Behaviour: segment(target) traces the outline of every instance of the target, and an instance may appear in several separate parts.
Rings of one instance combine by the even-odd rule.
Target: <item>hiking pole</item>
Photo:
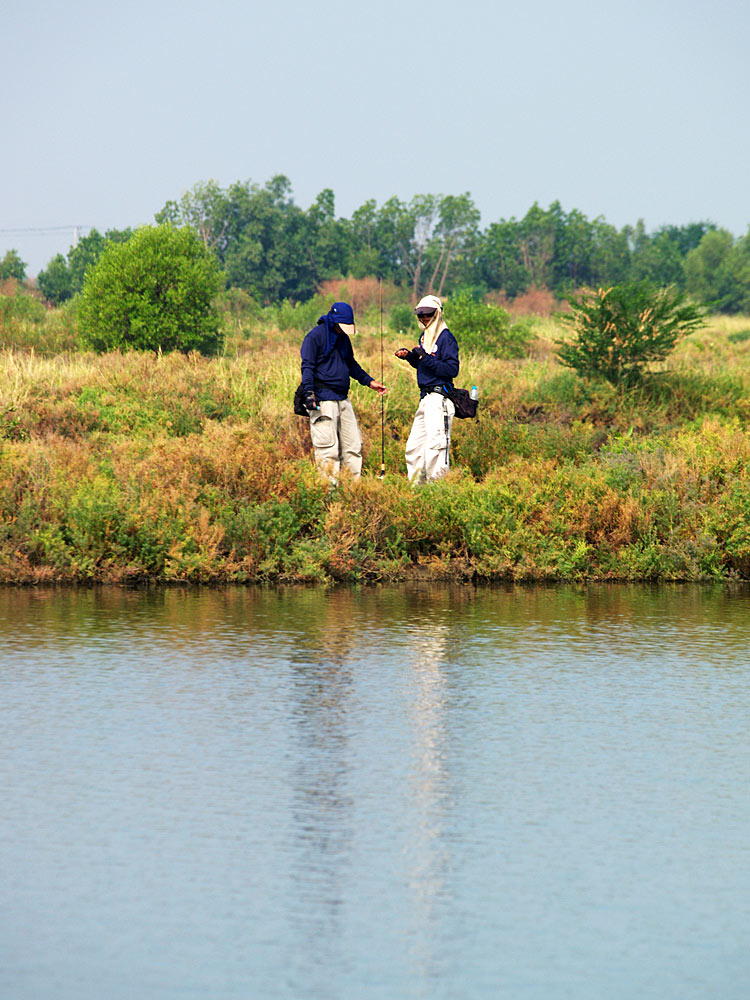
[[[383,324],[383,301],[382,278],[380,278],[379,286],[380,324],[381,369],[381,384],[383,384],[384,372]],[[385,475],[384,448],[384,395],[381,395],[381,467],[379,478],[383,479]]]

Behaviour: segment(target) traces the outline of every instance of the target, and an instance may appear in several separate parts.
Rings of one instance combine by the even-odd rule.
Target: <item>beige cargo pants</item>
[[[319,410],[310,411],[310,429],[316,464],[322,473],[333,483],[337,483],[341,467],[347,470],[353,479],[359,479],[361,475],[362,459],[362,440],[353,408],[349,399],[337,401],[319,401]]]

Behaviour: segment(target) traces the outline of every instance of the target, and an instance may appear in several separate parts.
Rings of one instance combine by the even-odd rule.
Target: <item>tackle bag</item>
[[[301,382],[295,391],[293,401],[293,410],[296,415],[309,417],[309,410],[304,406],[305,395],[302,383]]]
[[[458,418],[476,418],[477,414],[478,400],[472,399],[468,390],[447,385],[446,389],[448,398],[453,402],[455,409],[455,416]]]

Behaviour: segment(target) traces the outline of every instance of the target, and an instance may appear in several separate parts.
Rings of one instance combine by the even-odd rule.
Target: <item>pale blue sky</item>
[[[75,225],[104,229],[151,222],[164,203],[201,180],[264,182],[277,172],[291,178],[296,202],[305,208],[325,186],[335,190],[337,214],[347,216],[367,199],[410,198],[416,193],[472,193],[485,225],[502,217],[522,216],[535,200],[546,207],[553,200],[620,226],[643,218],[648,228],[709,219],[741,236],[750,224],[750,4],[745,0],[635,0],[629,4],[586,0],[508,2],[392,0],[362,7],[340,0],[255,2],[135,0],[117,6],[91,0],[26,0],[0,12],[3,150],[0,159],[0,230],[70,226],[47,235],[0,233],[0,254],[16,246],[34,274],[58,251],[67,252]]]

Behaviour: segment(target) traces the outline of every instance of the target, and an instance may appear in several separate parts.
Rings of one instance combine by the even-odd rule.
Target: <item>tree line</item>
[[[325,188],[306,210],[295,203],[289,179],[279,174],[264,184],[237,182],[224,189],[214,181],[200,182],[177,200],[170,201],[155,215],[156,223],[192,227],[220,262],[228,286],[243,289],[260,303],[309,300],[325,280],[347,276],[381,278],[399,285],[412,300],[430,292],[444,296],[466,288],[478,298],[495,291],[511,300],[532,288],[548,288],[560,298],[581,287],[598,287],[643,280],[684,290],[716,311],[750,312],[750,233],[739,238],[707,221],[662,226],[649,234],[642,221],[619,229],[600,217],[590,219],[577,209],[566,212],[557,200],[545,209],[535,203],[521,219],[502,219],[481,229],[479,211],[470,194],[450,195],[420,194],[405,202],[394,196],[379,206],[371,198],[346,218],[336,216],[334,191]],[[65,255],[58,254],[38,276],[39,288],[49,301],[60,303],[81,291],[84,275],[109,243],[127,241],[132,230],[92,231]]]

